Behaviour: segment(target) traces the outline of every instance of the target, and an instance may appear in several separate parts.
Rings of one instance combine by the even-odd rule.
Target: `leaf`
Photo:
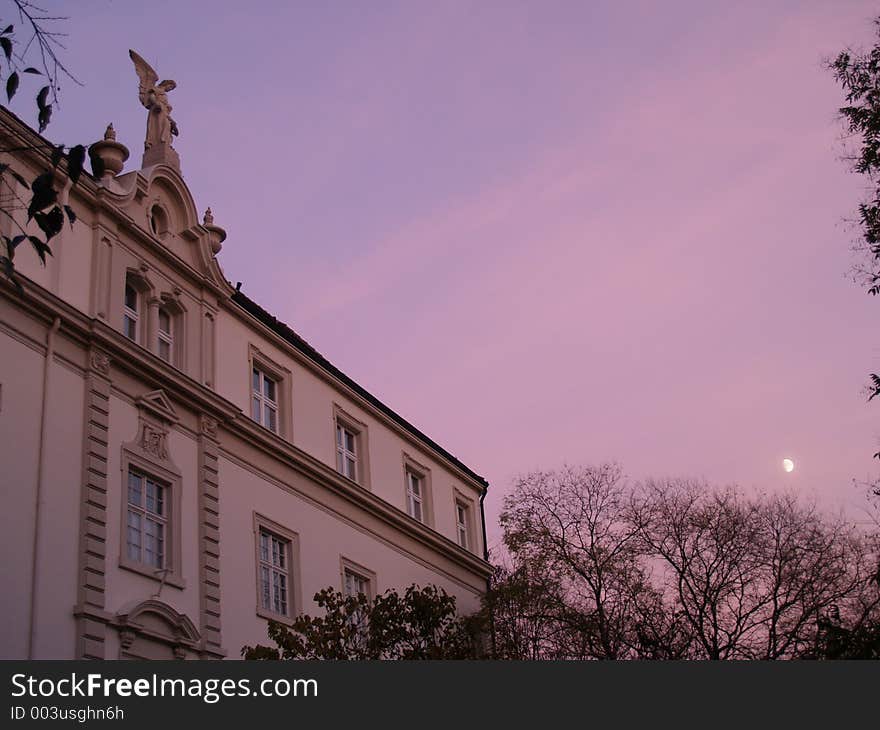
[[[13,72],[7,79],[6,90],[8,102],[10,102],[17,91],[19,84],[19,76],[17,72]]]
[[[64,205],[64,210],[68,218],[71,228],[72,228],[74,223],[77,219],[76,215],[72,208],[68,205]]]
[[[51,156],[51,162],[53,167],[57,167],[64,155],[64,145],[62,144],[54,147]]]
[[[59,233],[63,226],[64,217],[60,207],[55,206],[47,213],[39,212],[35,213],[34,218],[40,228],[46,236],[47,241]]]
[[[52,105],[50,104],[40,109],[38,116],[39,132],[42,133],[46,128],[50,122],[52,111]]]
[[[14,25],[10,24],[4,29],[0,35],[6,35],[13,32],[14,28]]]
[[[12,51],[12,43],[10,39],[4,36],[0,36],[0,44],[6,57],[7,61],[11,61]]]
[[[872,382],[871,388],[873,389],[868,399],[868,403],[876,396],[880,395],[880,377],[876,374],[871,374],[870,379]]]
[[[7,239],[7,248],[9,252],[9,257],[12,258],[15,248],[22,242],[26,239],[26,235],[19,235],[11,239]]]
[[[50,89],[50,86],[43,86],[38,93],[36,101],[39,109],[42,110],[47,106],[46,103]]]
[[[54,181],[52,172],[46,172],[37,177],[34,181],[32,187],[33,195],[28,207],[28,220],[35,218],[38,212],[43,210],[57,201],[57,193],[53,185]]]
[[[30,235],[28,238],[33,246],[43,265],[45,266],[46,262],[46,254],[52,255],[51,249],[46,242],[44,242],[36,236]]]
[[[38,75],[42,75],[42,72],[37,69],[33,67],[28,67],[23,70],[23,73],[33,74]]]
[[[84,145],[76,145],[69,150],[68,157],[68,174],[73,184],[76,185],[82,172],[85,159],[86,151]]]

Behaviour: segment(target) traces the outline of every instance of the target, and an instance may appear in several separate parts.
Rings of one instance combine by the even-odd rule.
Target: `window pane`
[[[170,334],[170,325],[171,319],[169,314],[165,309],[160,309],[158,315],[159,323],[158,321],[160,331],[166,334]]]
[[[126,315],[124,318],[124,335],[128,338],[132,340],[136,340],[136,324],[135,320],[130,317]]]
[[[263,565],[261,568],[261,587],[262,607],[266,609],[271,609],[270,588],[270,576],[269,569]]]
[[[277,433],[277,415],[275,409],[268,406],[265,407],[266,420],[265,425],[272,431]]]
[[[139,514],[129,510],[128,515],[127,537],[128,551],[127,549],[129,559],[140,561],[141,557],[141,518]]]
[[[136,312],[138,308],[137,295],[137,291],[130,284],[126,284],[125,291],[125,306]]]
[[[343,461],[344,461],[343,453],[340,449],[337,452],[337,472],[344,473]]]
[[[415,496],[420,496],[420,480],[415,474],[410,474],[410,486],[412,491]]]
[[[261,530],[260,533],[260,559],[265,562],[269,562],[269,537],[267,533]]]
[[[337,425],[336,429],[336,433],[337,445],[341,447],[343,444],[343,430],[341,426]]]
[[[423,520],[422,519],[422,513],[421,504],[419,501],[413,500],[413,517],[419,521]]]
[[[137,474],[129,471],[128,488],[128,502],[133,505],[142,506],[142,478]]]
[[[260,381],[260,375],[259,370],[253,369],[252,374],[252,388],[254,392],[259,393],[261,392]]]
[[[349,452],[354,453],[355,451],[355,439],[353,434],[345,430],[345,444],[346,448]]]
[[[252,402],[252,419],[260,423],[261,421],[261,403],[258,397],[253,397]]]
[[[170,362],[170,344],[166,341],[159,339],[159,356],[167,362]]]
[[[350,458],[346,458],[346,468],[345,475],[354,480],[356,477],[356,465],[355,461]]]
[[[277,401],[276,400],[275,392],[276,390],[276,386],[275,382],[264,376],[263,378],[264,382],[264,394],[266,398],[273,402]]]

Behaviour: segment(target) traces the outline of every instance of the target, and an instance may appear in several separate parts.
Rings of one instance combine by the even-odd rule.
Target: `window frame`
[[[431,470],[427,467],[414,459],[404,451],[403,456],[404,490],[404,510],[409,517],[416,521],[429,527],[434,527],[434,517],[431,478]],[[417,478],[420,482],[421,500],[421,519],[414,516],[410,510],[410,479],[411,475]]]
[[[256,614],[262,618],[274,620],[289,624],[302,613],[299,534],[258,513],[253,512],[254,554],[255,565],[254,582],[256,593]],[[263,607],[262,600],[261,556],[260,551],[260,534],[264,532],[286,541],[288,549],[287,590],[287,614],[278,613],[271,609]]]
[[[377,594],[377,574],[368,568],[340,554],[340,569],[341,591],[344,596],[348,596],[346,588],[346,574],[352,574],[364,580],[367,584],[367,591],[365,594],[370,601],[374,600]]]
[[[124,486],[119,491],[119,517],[120,521],[119,544],[119,567],[134,572],[163,584],[183,589],[187,586],[182,574],[181,509],[182,485],[181,473],[168,461],[160,463],[153,455],[140,449],[136,444],[125,444],[122,448],[122,456],[120,466],[121,477],[120,484]],[[133,471],[162,485],[166,490],[165,502],[166,508],[164,546],[164,566],[159,569],[128,556],[128,520],[129,508],[128,495],[129,473]]]
[[[247,373],[248,383],[247,415],[250,420],[259,425],[267,431],[288,441],[292,441],[293,437],[292,433],[290,371],[272,360],[253,345],[249,345],[249,365]],[[253,378],[254,369],[260,372],[276,384],[276,418],[277,430],[273,430],[259,421],[253,418],[253,405],[254,401]],[[263,417],[262,402],[261,404],[261,418]]]
[[[472,554],[477,554],[477,536],[475,518],[475,501],[454,487],[453,492],[454,521],[455,525],[455,543]],[[464,524],[467,540],[467,545],[462,545],[460,540],[459,530],[458,511],[459,507],[463,507],[465,511],[465,520]]]
[[[164,303],[158,307],[157,326],[157,354],[161,359],[170,364],[175,364],[176,360],[177,351],[175,347],[176,314],[170,310],[167,304]],[[164,314],[168,320],[168,331],[162,330],[162,318]],[[168,345],[168,358],[162,356],[162,344]]]
[[[370,490],[370,473],[369,440],[367,425],[356,418],[336,403],[333,403],[333,422],[332,435],[333,439],[332,462],[337,473],[363,487]],[[355,478],[348,477],[340,468],[340,452],[338,440],[338,430],[341,428],[348,431],[353,435],[355,444]]]
[[[135,285],[134,283],[129,281],[129,277],[127,274],[124,286],[123,303],[123,335],[132,342],[138,343],[141,326],[141,314],[140,310],[143,299],[142,294]],[[134,300],[135,308],[131,308],[128,303],[128,292],[130,288],[134,293]],[[134,336],[129,335],[129,320],[132,323]]]

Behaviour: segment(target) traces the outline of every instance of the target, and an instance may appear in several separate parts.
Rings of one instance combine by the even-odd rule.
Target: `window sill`
[[[271,620],[285,625],[291,627],[296,617],[282,614],[277,614],[267,609],[261,607],[257,607],[256,612],[257,616],[267,620]]]
[[[186,588],[186,581],[177,574],[169,570],[166,574],[163,582],[162,571],[125,558],[120,558],[119,567],[151,579],[157,582],[182,590]]]

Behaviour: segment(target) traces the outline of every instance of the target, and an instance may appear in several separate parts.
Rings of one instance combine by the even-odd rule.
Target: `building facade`
[[[390,588],[434,584],[455,596],[462,614],[477,609],[489,575],[482,504],[487,482],[346,376],[292,331],[227,281],[216,259],[226,236],[208,211],[201,220],[170,141],[151,117],[142,169],[121,173],[127,152],[111,131],[90,150],[106,167],[100,180],[84,174],[73,187],[62,170],[55,175],[60,198],[78,218],[54,239],[46,267],[27,251],[15,258],[24,294],[0,279],[0,450],[3,509],[0,513],[4,621],[0,625],[0,658],[236,658],[245,644],[265,643],[267,619],[287,621],[299,613],[317,611],[311,596],[324,587],[373,595]],[[28,181],[50,167],[50,144],[5,109],[0,109],[0,148],[20,150],[1,160]],[[2,216],[0,233],[10,235],[13,222]],[[6,174],[3,194],[18,184]],[[141,99],[150,109],[141,77]]]

